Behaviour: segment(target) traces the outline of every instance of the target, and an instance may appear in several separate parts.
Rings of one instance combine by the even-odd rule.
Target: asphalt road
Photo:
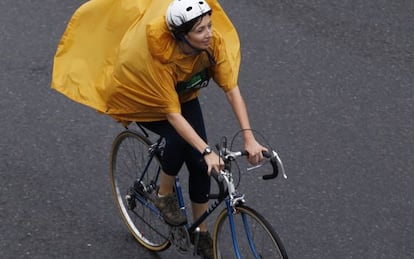
[[[414,35],[414,1],[404,1],[274,0],[236,1],[222,0],[222,4],[238,29],[242,44],[243,60],[240,76],[240,86],[247,102],[254,127],[267,135],[268,140],[279,150],[290,179],[262,182],[251,176],[246,176],[243,183],[248,202],[265,215],[277,230],[291,258],[412,258],[414,251]],[[158,254],[150,253],[136,244],[122,224],[112,199],[108,173],[111,141],[122,128],[110,119],[71,101],[49,88],[53,56],[60,37],[72,12],[84,1],[34,0],[1,0],[0,5],[0,110],[1,119],[0,152],[0,258],[178,258],[174,249]],[[221,92],[212,86],[201,95],[211,142],[218,141],[222,135],[231,136],[238,128]]]

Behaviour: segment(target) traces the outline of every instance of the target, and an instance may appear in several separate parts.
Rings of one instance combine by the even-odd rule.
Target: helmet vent
[[[178,29],[181,25],[208,13],[212,11],[208,3],[204,0],[172,0],[166,12],[166,22],[169,29],[171,31]]]

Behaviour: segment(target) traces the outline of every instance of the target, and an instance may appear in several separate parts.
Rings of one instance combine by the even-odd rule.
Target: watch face
[[[212,151],[210,147],[206,147],[203,153],[203,155],[206,155],[211,153]]]

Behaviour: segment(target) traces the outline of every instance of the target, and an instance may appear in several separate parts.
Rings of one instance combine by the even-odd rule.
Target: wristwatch
[[[204,150],[202,154],[204,156],[205,156],[212,153],[212,151],[210,147],[208,145]]]

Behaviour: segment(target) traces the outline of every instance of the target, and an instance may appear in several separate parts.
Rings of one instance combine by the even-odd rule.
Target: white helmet
[[[166,19],[167,25],[170,30],[174,31],[178,27],[206,13],[212,10],[205,0],[174,0],[169,6],[166,13]]]

